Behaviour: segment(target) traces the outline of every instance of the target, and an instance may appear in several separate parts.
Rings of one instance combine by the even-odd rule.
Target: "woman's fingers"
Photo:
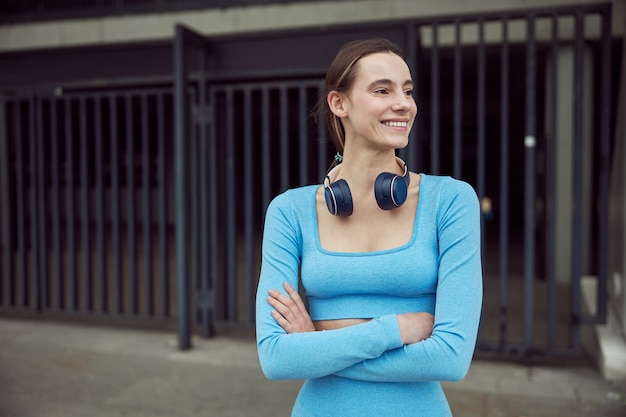
[[[274,309],[272,316],[284,330],[289,333],[315,331],[315,328],[313,324],[302,300],[295,288],[286,282],[284,286],[287,295],[279,291],[273,289],[269,291],[267,301]]]
[[[288,316],[293,315],[292,310],[297,308],[292,300],[287,296],[276,290],[270,290],[269,295],[267,299],[268,303],[275,309],[283,316]]]
[[[302,299],[299,294],[295,289],[294,287],[289,284],[290,283],[285,282],[283,286],[287,292],[290,298],[295,304],[299,311],[306,311],[306,309],[302,300]]]

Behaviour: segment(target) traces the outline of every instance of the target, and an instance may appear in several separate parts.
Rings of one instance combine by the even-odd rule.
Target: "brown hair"
[[[381,38],[374,38],[372,39],[358,40],[349,42],[343,45],[330,65],[325,78],[325,85],[323,97],[321,97],[316,110],[316,115],[324,118],[330,137],[333,141],[338,152],[343,153],[345,138],[345,132],[342,124],[339,118],[333,114],[328,106],[327,99],[328,94],[332,91],[336,91],[346,93],[351,89],[356,77],[356,72],[355,68],[356,64],[361,58],[375,53],[386,52],[394,53],[405,60],[405,58],[398,46],[392,42]]]

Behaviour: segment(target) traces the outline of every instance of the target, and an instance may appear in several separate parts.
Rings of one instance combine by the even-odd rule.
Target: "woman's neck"
[[[349,183],[352,190],[356,190],[360,188],[371,190],[377,176],[383,172],[390,172],[402,175],[401,168],[398,163],[394,152],[377,153],[353,152],[347,151],[343,156],[342,164],[336,178],[330,180],[335,181],[340,178],[344,179]]]

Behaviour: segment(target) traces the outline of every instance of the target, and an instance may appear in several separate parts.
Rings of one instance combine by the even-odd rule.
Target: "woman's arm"
[[[438,284],[436,295],[435,322],[431,337],[419,343],[404,346],[399,349],[390,350],[377,358],[361,362],[335,374],[348,378],[371,381],[402,382],[436,380],[461,380],[467,372],[474,352],[482,302],[482,273],[480,247],[480,219],[478,201],[472,188],[463,182],[456,193],[442,200],[443,204],[439,210],[438,232],[439,252]]]
[[[294,218],[289,198],[284,194],[275,199],[267,209],[263,241],[261,274],[257,291],[256,312],[257,347],[262,370],[268,379],[297,379],[314,378],[329,375],[368,359],[377,358],[385,352],[403,346],[396,315],[384,316],[359,325],[336,330],[287,334],[271,313],[276,310],[268,303],[269,291],[273,289],[288,297],[283,286],[285,282],[297,289],[300,260],[301,236],[298,223]]]

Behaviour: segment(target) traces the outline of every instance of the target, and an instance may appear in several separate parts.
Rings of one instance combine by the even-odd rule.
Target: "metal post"
[[[580,325],[581,321],[580,304],[580,295],[582,268],[582,206],[583,192],[582,188],[583,170],[583,118],[584,80],[583,76],[584,32],[584,16],[581,10],[578,10],[575,16],[574,72],[574,82],[573,89],[574,93],[573,108],[573,183],[572,222],[571,259],[571,285],[572,307],[571,311],[572,317],[571,345],[577,352],[580,344]]]
[[[600,165],[598,221],[598,291],[596,323],[605,324],[607,320],[608,286],[608,232],[609,204],[610,156],[611,108],[611,38],[612,34],[611,19],[611,5],[606,5],[602,13],[602,35],[601,92]]]
[[[416,25],[412,22],[411,23],[407,23],[405,31],[405,48],[406,58],[413,80],[413,94],[417,107],[417,114],[412,128],[409,135],[409,147],[400,151],[400,155],[407,163],[411,170],[419,170],[418,161],[416,155],[419,151],[417,130],[418,131],[419,118],[418,120],[419,110],[419,103],[417,99],[418,84],[417,75],[417,61],[416,57],[417,41]],[[323,156],[320,153],[320,158]]]
[[[64,304],[64,284],[62,262],[63,251],[62,249],[60,228],[61,222],[61,212],[60,165],[60,155],[61,151],[58,130],[58,101],[56,98],[51,100],[51,123],[50,128],[51,134],[50,138],[51,142],[50,148],[51,152],[50,158],[51,162],[51,198],[53,237],[52,244],[54,248],[54,274],[56,284],[51,294],[53,300],[52,309],[58,311]]]
[[[508,274],[509,214],[509,88],[509,59],[508,18],[503,18],[502,24],[501,69],[501,123],[500,176],[500,233],[499,237],[500,247],[499,277],[500,281],[499,308],[499,340],[500,346],[505,346],[507,338],[507,319],[508,309],[507,278]]]
[[[167,172],[165,142],[165,125],[164,94],[160,92],[157,96],[157,138],[158,148],[157,155],[158,177],[158,187],[159,247],[159,259],[161,264],[160,271],[161,305],[160,314],[161,318],[169,317],[170,313],[170,304],[169,265],[169,258],[167,220],[167,191],[168,187],[167,182],[168,177]]]
[[[431,172],[435,175],[439,174],[439,122],[439,60],[438,37],[438,27],[437,23],[433,23],[432,28],[431,61],[431,93],[432,97],[431,108],[431,121],[432,125],[431,130]]]
[[[530,14],[527,19],[526,70],[526,114],[524,143],[525,147],[525,206],[524,239],[524,279],[525,287],[524,314],[524,345],[526,352],[531,348],[533,341],[534,272],[534,237],[535,215],[535,144],[536,140],[535,127],[535,82],[536,68],[535,45],[535,14]]]
[[[243,172],[244,176],[244,211],[245,251],[244,255],[245,263],[246,298],[247,302],[248,310],[247,318],[250,323],[254,323],[255,313],[254,305],[256,282],[254,275],[254,235],[253,212],[253,191],[254,187],[253,156],[254,150],[253,146],[252,123],[252,92],[250,88],[246,88],[244,91],[244,160]],[[301,127],[300,134],[306,134],[306,117],[302,117],[302,106],[301,108],[300,121]],[[303,87],[299,92],[302,96],[306,91]],[[302,150],[307,144],[301,139]],[[304,122],[304,129],[301,128]]]
[[[144,269],[143,276],[145,281],[144,288],[145,312],[151,317],[154,313],[154,293],[153,270],[152,247],[152,236],[151,225],[152,221],[151,208],[152,204],[151,195],[151,163],[150,140],[148,117],[148,97],[147,93],[142,93],[140,103],[141,111],[141,157],[142,164],[143,210],[142,220],[143,226],[143,240],[142,244],[144,261]]]
[[[178,24],[175,29],[174,54],[174,100],[175,104],[174,115],[174,144],[175,188],[176,250],[178,293],[178,346],[180,350],[191,349],[191,302],[190,285],[186,260],[187,252],[187,192],[186,188],[188,179],[187,164],[186,158],[187,154],[187,147],[188,129],[187,122],[188,106],[186,94],[187,74],[184,28]]]
[[[119,163],[118,136],[117,99],[115,95],[109,96],[110,115],[109,122],[110,129],[111,179],[111,205],[112,253],[112,260],[114,283],[114,303],[114,313],[121,314],[124,308],[123,285],[123,278],[121,264],[120,220],[120,194]]]
[[[3,272],[2,296],[0,299],[0,306],[7,307],[11,304],[11,299],[13,276],[13,245],[11,239],[10,221],[11,217],[9,200],[9,184],[10,166],[8,162],[9,143],[7,129],[8,124],[7,111],[7,102],[4,98],[0,97],[0,210],[2,226],[2,241],[4,260],[2,274]]]
[[[236,321],[237,309],[237,289],[236,242],[236,228],[235,217],[237,213],[235,198],[235,193],[226,193],[226,249],[225,270],[227,294],[227,320]],[[234,104],[233,89],[229,87],[225,90],[226,96],[226,166],[225,185],[227,190],[231,190],[235,189],[235,176],[237,175],[235,159],[236,158],[235,145],[234,118]]]
[[[97,251],[99,260],[97,277],[99,285],[98,284],[99,301],[97,310],[101,313],[107,312],[108,297],[107,260],[104,231],[105,231],[104,212],[104,165],[103,161],[105,153],[103,151],[102,128],[102,96],[96,95],[94,98],[95,126],[94,139],[95,179],[96,199],[95,206],[97,230],[96,229]]]
[[[128,263],[128,280],[130,288],[129,301],[131,314],[137,315],[139,302],[138,297],[138,285],[136,247],[136,240],[135,227],[136,223],[135,208],[135,175],[134,164],[135,160],[134,149],[135,144],[134,131],[135,120],[133,118],[134,113],[131,93],[125,94],[125,113],[126,133],[125,137],[126,143],[126,200],[126,218],[128,245],[127,251]]]
[[[89,191],[90,189],[88,167],[88,146],[89,142],[87,134],[86,96],[81,96],[79,100],[79,124],[80,128],[79,135],[80,169],[80,177],[81,193],[80,193],[82,217],[82,285],[82,304],[84,313],[92,310],[92,287],[91,264],[90,225],[90,216]]]
[[[552,17],[552,29],[551,56],[552,64],[548,75],[550,78],[549,102],[550,110],[550,120],[549,120],[551,135],[546,146],[549,159],[547,165],[547,196],[548,194],[547,219],[548,226],[547,235],[547,269],[546,274],[548,282],[548,347],[553,348],[555,343],[556,323],[556,306],[557,302],[556,293],[556,214],[555,206],[557,165],[556,150],[557,152],[558,125],[557,121],[558,101],[557,75],[559,46],[558,36],[559,28],[559,23],[557,15],[555,13]]]
[[[457,178],[461,178],[462,172],[462,84],[462,41],[461,36],[462,26],[460,20],[455,21],[455,36],[454,59],[454,91],[453,104],[454,108],[453,137],[453,175]],[[482,41],[481,43],[481,51],[483,48]]]

